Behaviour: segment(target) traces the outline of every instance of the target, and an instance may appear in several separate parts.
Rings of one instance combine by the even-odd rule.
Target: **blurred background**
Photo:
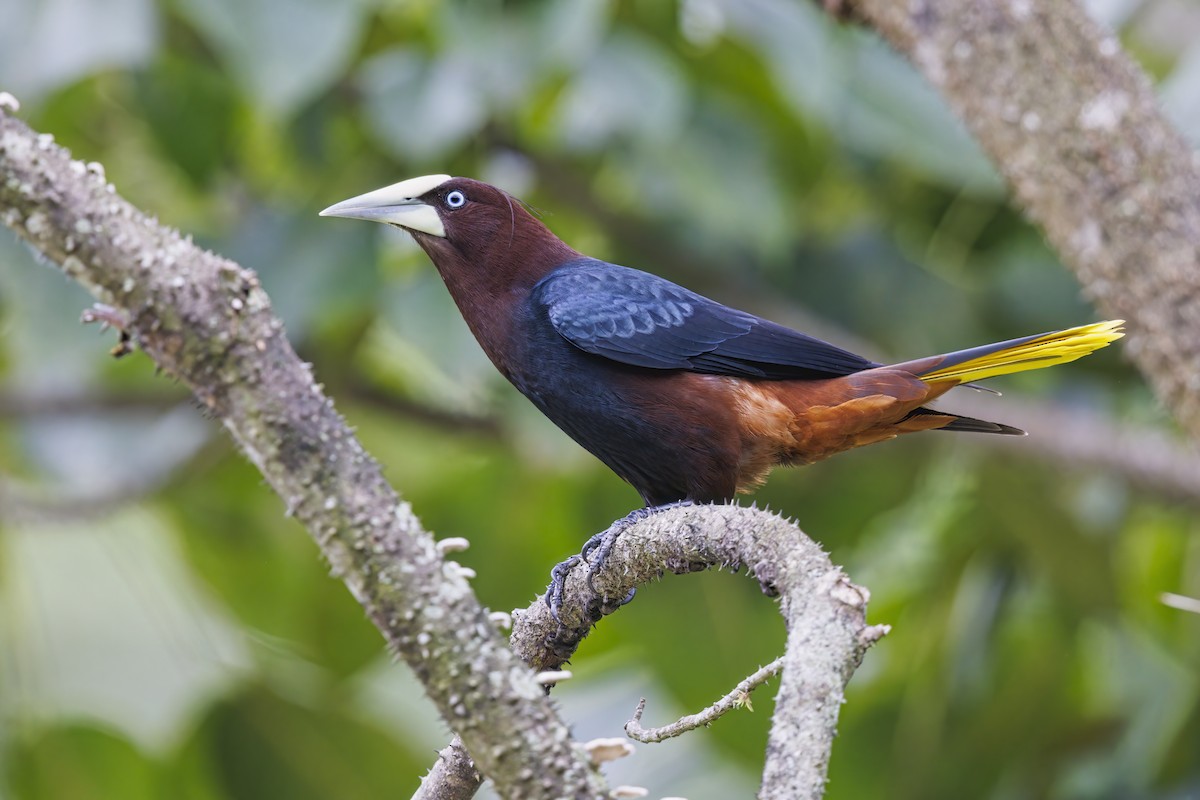
[[[1075,281],[1010,203],[996,174],[936,95],[871,33],[833,24],[805,0],[438,2],[434,0],[6,0],[0,34],[0,87],[22,100],[21,116],[106,172],[131,202],[259,273],[297,348],[399,490],[438,536],[468,536],[477,592],[495,610],[527,605],[545,586],[549,568],[639,502],[637,495],[545,421],[488,365],[423,254],[399,231],[315,215],[330,203],[414,175],[445,172],[491,180],[530,202],[560,236],[587,254],[657,272],[705,293],[883,359],[909,358],[1096,320]],[[301,529],[218,427],[142,355],[109,358],[116,336],[77,324],[91,298],[0,231],[0,798],[407,798],[449,734]],[[957,392],[942,404],[1035,430],[1020,442],[932,433],[853,452],[810,468],[777,472],[755,499],[795,519],[872,592],[870,620],[895,626],[852,679],[831,766],[830,798],[1200,798],[1200,616],[1162,604],[1161,593],[1200,596],[1200,465],[1121,353],[1121,344],[1070,366],[993,381],[1004,399]],[[710,574],[663,580],[594,632],[577,654],[574,680],[554,692],[581,737],[617,736],[641,695],[651,725],[707,705],[781,650],[784,630],[774,607],[744,575]],[[754,695],[754,708],[612,766],[612,780],[694,800],[752,796],[761,767],[775,684]],[[1103,0],[1090,6],[1158,81],[1166,108],[1193,141],[1200,139],[1200,8],[1186,0]]]

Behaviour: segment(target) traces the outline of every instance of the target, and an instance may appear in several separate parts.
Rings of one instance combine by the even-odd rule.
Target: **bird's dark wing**
[[[820,340],[716,302],[655,275],[586,257],[564,264],[539,281],[532,293],[532,302],[545,310],[555,330],[579,349],[619,362],[647,368],[673,369],[750,378],[782,379],[835,377],[878,365]]]

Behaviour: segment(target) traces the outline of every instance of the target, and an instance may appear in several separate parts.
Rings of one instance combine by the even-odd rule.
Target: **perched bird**
[[[432,174],[407,180],[330,206],[320,214],[384,222],[407,230],[433,261],[475,337],[498,370],[558,426],[638,491],[649,508],[681,502],[722,502],[758,486],[774,466],[809,464],[848,449],[931,429],[1021,435],[1017,428],[927,408],[926,404],[961,383],[1073,361],[1121,337],[1121,321],[1108,321],[884,366],[810,336],[711,300],[655,275],[584,256],[557,238],[517,200],[495,187],[470,179]],[[611,529],[585,546],[583,555],[600,546],[601,561],[616,534]],[[577,559],[561,565],[554,578],[560,580]]]

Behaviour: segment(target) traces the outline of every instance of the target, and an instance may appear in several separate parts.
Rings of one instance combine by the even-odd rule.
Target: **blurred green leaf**
[[[0,27],[0,72],[6,90],[15,93],[20,100],[29,101],[99,70],[142,66],[150,59],[159,42],[159,15],[152,0],[107,0],[103,4],[86,0],[14,0],[5,4],[5,22]]]
[[[16,800],[153,800],[159,798],[160,766],[144,756],[128,741],[99,727],[72,725],[51,728],[19,740],[7,756],[10,785]]]
[[[368,316],[374,312],[380,286],[375,263],[377,257],[376,232],[367,226],[341,225],[338,220],[321,220],[299,214],[283,214],[259,205],[244,211],[237,227],[226,244],[226,254],[257,272],[272,301],[273,310],[283,319],[292,341],[300,342],[341,318]]]
[[[399,48],[375,57],[365,65],[361,79],[362,89],[367,99],[367,110],[374,134],[383,147],[401,159],[409,161],[430,161],[461,145],[465,139],[478,131],[486,120],[486,94],[470,65],[450,57],[431,59],[407,48]]]
[[[353,48],[371,12],[371,0],[325,3],[318,0],[262,0],[246,3],[235,0],[179,0],[178,8],[211,42],[240,81],[247,95],[269,115],[286,116],[330,85],[342,72],[353,56]]]
[[[861,35],[850,73],[849,87],[853,100],[843,107],[839,128],[845,132],[850,144],[863,152],[888,158],[920,170],[927,176],[951,186],[963,186],[978,191],[998,192],[1000,188],[999,176],[941,98],[912,67],[874,38]]]
[[[623,144],[664,144],[673,140],[683,128],[690,103],[690,92],[679,71],[653,43],[643,38],[626,33],[614,36],[600,48],[568,86],[559,104],[557,115],[558,138],[569,149],[587,152]]]
[[[252,687],[212,709],[187,748],[186,758],[196,758],[200,750],[212,766],[223,797],[233,800],[260,800],[267,797],[321,800],[332,798],[375,800],[380,797],[404,796],[416,788],[421,772],[427,768],[433,753],[414,757],[392,741],[385,731],[344,713],[336,702],[314,706],[298,705],[262,687]]]
[[[6,351],[7,375],[15,377],[19,386],[29,391],[41,388],[76,387],[89,384],[103,361],[100,357],[107,348],[97,332],[80,326],[78,322],[80,311],[93,301],[83,288],[68,280],[51,265],[38,262],[38,258],[6,228],[0,235],[0,307],[4,311],[3,326],[15,334],[0,338],[0,347]]]
[[[842,95],[849,58],[836,25],[817,6],[786,0],[741,0],[718,4],[730,35],[746,39],[755,53],[766,60],[770,67],[772,79],[797,116],[814,115],[830,122],[834,122],[839,107],[845,102]]]
[[[211,188],[219,169],[229,163],[236,146],[235,116],[236,101],[226,78],[209,65],[166,52],[158,63],[138,75],[137,86],[141,103],[155,140],[167,160],[178,166],[198,188]]]
[[[184,484],[171,492],[177,523],[183,532],[186,554],[193,568],[261,645],[256,655],[267,664],[278,658],[281,666],[294,660],[313,663],[329,671],[325,680],[333,681],[352,673],[377,656],[384,646],[380,635],[341,583],[330,578],[312,541],[297,524],[282,524],[283,507],[251,465],[232,455],[215,467],[203,482]]]

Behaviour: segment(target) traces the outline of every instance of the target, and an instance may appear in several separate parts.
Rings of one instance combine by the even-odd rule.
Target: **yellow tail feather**
[[[1072,328],[1065,330],[1016,340],[991,346],[998,349],[975,348],[986,351],[979,355],[920,375],[921,379],[928,383],[949,381],[972,382],[1000,375],[1042,368],[1073,361],[1107,345],[1123,336],[1122,326],[1125,320],[1112,320]],[[956,354],[950,354],[945,359],[953,361]],[[958,355],[969,356],[972,351],[964,351]]]

